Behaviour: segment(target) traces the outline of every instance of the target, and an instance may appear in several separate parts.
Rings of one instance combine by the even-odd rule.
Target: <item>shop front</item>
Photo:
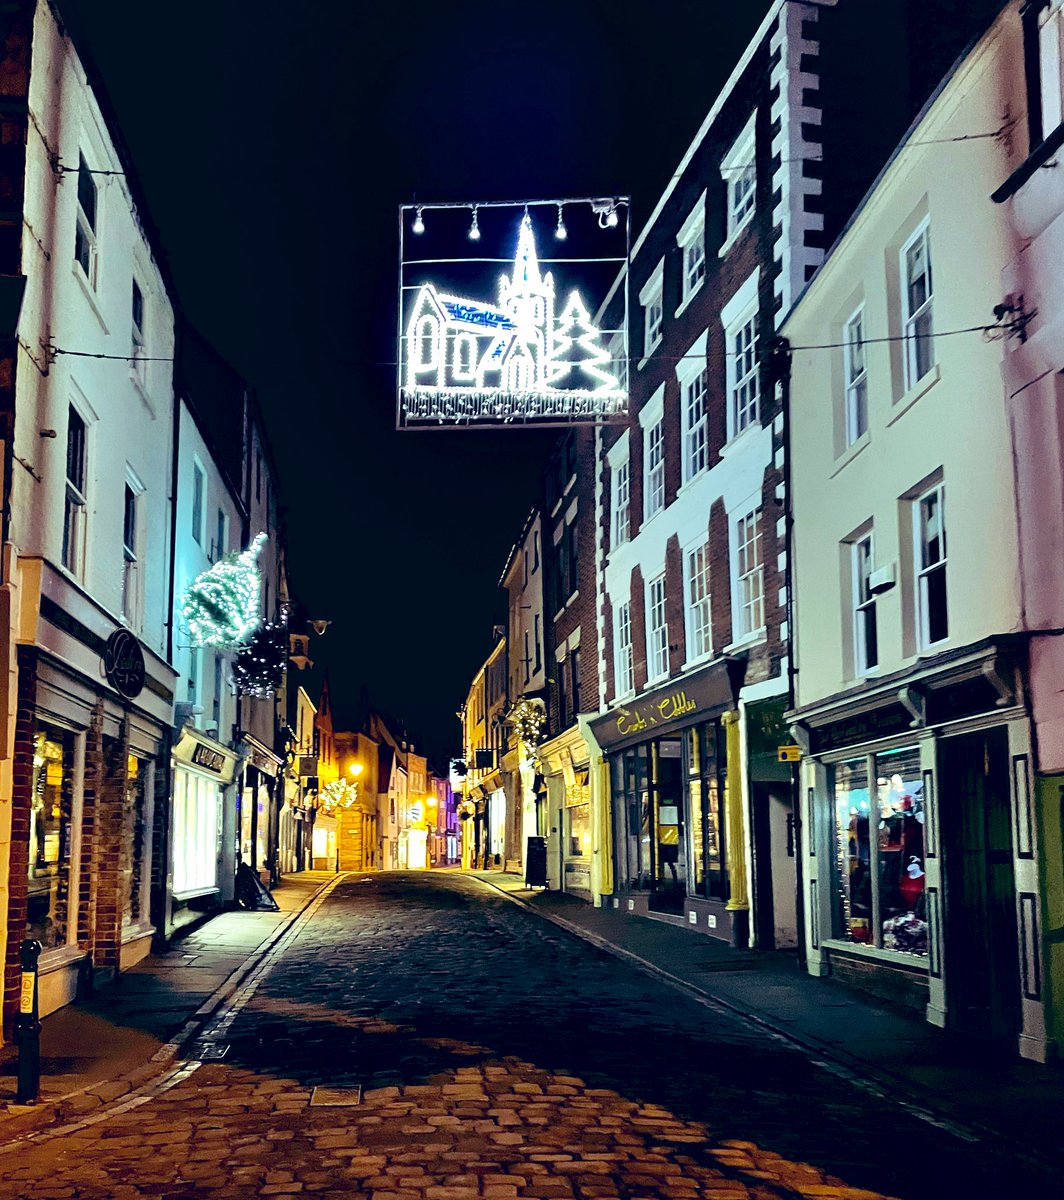
[[[253,869],[267,888],[279,883],[278,864],[279,791],[283,783],[282,768],[283,760],[246,732],[243,737],[246,756],[240,788],[239,823],[239,859]]]
[[[587,901],[601,903],[605,879],[604,872],[609,860],[610,827],[599,810],[603,803],[601,783],[601,754],[585,720],[580,718],[578,723],[539,747],[540,781],[533,777],[530,793],[534,801],[530,810],[541,836],[547,836],[547,866],[549,886]]]
[[[795,730],[807,753],[802,770],[804,796],[807,960],[811,973],[836,976],[901,1006],[919,1010],[931,1022],[976,1039],[1017,1047],[1026,1058],[1046,1058],[1045,1016],[1041,992],[1040,897],[1029,727],[1017,668],[1008,651],[992,646],[951,655],[946,661],[848,698],[841,697],[795,712]]]
[[[22,620],[16,654],[17,696],[12,694],[15,750],[11,780],[11,837],[7,875],[5,1015],[13,1013],[18,993],[18,946],[24,938],[35,938],[43,945],[39,965],[39,1008],[43,1015],[71,1002],[78,992],[133,965],[150,952],[160,900],[152,885],[152,849],[157,821],[165,811],[175,675],[171,668],[73,583],[41,559],[20,559]]]
[[[227,793],[233,782],[238,763],[237,754],[230,748],[187,724],[180,730],[173,749],[173,793],[171,805],[168,933],[199,917],[204,912],[228,902],[232,897],[232,862],[226,865],[224,835]]]
[[[733,682],[726,663],[718,663],[619,707],[590,725],[608,760],[615,860],[614,906],[641,915],[661,914],[718,937],[745,942],[747,903],[745,829],[740,782],[738,714],[734,711]]]

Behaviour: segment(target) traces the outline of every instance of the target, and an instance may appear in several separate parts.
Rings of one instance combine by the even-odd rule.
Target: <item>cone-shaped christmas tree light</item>
[[[183,598],[182,611],[194,645],[233,649],[243,644],[260,624],[259,601],[261,578],[257,563],[261,548],[267,539],[266,533],[259,533],[246,551],[226,555],[190,584]]]

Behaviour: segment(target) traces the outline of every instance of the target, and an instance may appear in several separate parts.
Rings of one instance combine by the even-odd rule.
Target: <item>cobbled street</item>
[[[72,1132],[8,1144],[0,1161],[0,1198],[103,1200],[320,1196],[332,1200],[726,1200],[876,1196],[927,1197],[1058,1195],[1050,1176],[1023,1169],[860,1088],[742,1019],[721,1014],[519,908],[475,879],[449,874],[351,876],[337,887],[263,978],[225,1031],[226,1057],[198,1065],[179,1084]],[[314,1087],[342,1089],[362,1089],[359,1104],[310,1105]]]

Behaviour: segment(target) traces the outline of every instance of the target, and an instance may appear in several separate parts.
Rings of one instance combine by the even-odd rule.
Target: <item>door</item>
[[[652,803],[654,862],[655,868],[649,907],[657,911],[682,913],[686,894],[684,814],[682,759],[682,743],[680,737],[663,737],[654,744],[652,750],[653,790]]]
[[[1018,950],[1007,731],[1002,727],[942,740],[939,755],[939,780],[946,897],[945,955],[948,1025],[959,1033],[1006,1042],[1017,1038],[1021,1025]]]

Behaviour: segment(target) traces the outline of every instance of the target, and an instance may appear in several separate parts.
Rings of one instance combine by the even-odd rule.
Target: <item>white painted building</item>
[[[1039,849],[1031,788],[1031,729],[1027,708],[1014,466],[999,373],[1003,338],[961,331],[994,323],[1002,266],[1011,256],[1011,234],[990,195],[1022,160],[1023,138],[972,136],[1005,128],[1025,106],[1019,21],[1001,17],[944,82],[898,148],[788,319],[783,331],[793,347],[790,388],[797,686],[793,726],[806,754],[802,767],[804,931],[809,970],[869,986],[894,1004],[919,1008],[934,1023],[1017,1048],[1025,1056],[1042,1060],[1048,1052],[1041,978]]]

